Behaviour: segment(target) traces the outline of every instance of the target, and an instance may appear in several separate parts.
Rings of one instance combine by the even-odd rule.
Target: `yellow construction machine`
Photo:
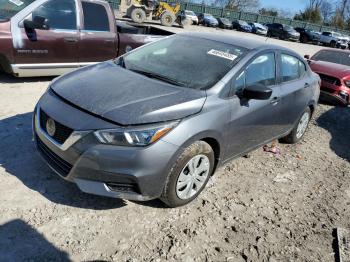
[[[126,16],[130,18],[136,23],[142,23],[148,20],[160,20],[161,24],[165,26],[172,26],[175,22],[182,26],[186,25],[190,23],[183,12],[181,10],[181,6],[179,3],[175,4],[169,4],[165,2],[158,2],[154,0],[121,0],[120,8],[120,12]]]

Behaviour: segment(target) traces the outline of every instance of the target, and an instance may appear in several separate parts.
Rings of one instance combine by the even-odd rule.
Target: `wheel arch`
[[[6,56],[0,53],[0,71],[5,71],[3,72],[11,74],[13,73],[10,62],[9,61]]]

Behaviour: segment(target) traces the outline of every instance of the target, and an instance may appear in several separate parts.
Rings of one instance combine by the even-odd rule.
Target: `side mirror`
[[[310,55],[306,55],[303,57],[307,60],[310,60]]]
[[[272,89],[269,88],[261,84],[254,84],[254,85],[246,87],[243,91],[243,96],[248,99],[261,100],[267,100],[271,97],[272,93]]]
[[[24,20],[23,24],[26,29],[35,30],[33,29],[45,30],[49,30],[49,20],[44,17],[38,16],[34,16],[32,20],[27,20],[29,19]]]

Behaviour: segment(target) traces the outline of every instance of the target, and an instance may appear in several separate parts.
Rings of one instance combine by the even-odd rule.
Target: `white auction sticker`
[[[208,54],[216,56],[227,59],[233,61],[238,57],[236,55],[221,51],[213,49],[209,51],[208,50]]]
[[[24,4],[25,3],[19,0],[9,0],[9,2],[10,2],[16,5],[16,6],[20,6]]]

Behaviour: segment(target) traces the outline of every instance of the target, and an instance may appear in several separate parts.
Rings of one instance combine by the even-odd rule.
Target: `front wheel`
[[[311,119],[311,111],[308,107],[300,118],[297,123],[293,129],[290,134],[285,137],[281,139],[282,141],[290,144],[294,144],[300,141],[303,137],[306,132],[309,123]]]
[[[176,20],[175,15],[169,12],[170,11],[166,11],[161,15],[160,20],[162,25],[165,26],[171,27],[175,21]]]
[[[168,176],[162,195],[160,199],[167,205],[170,207],[176,207],[184,205],[194,200],[201,192],[205,187],[214,169],[214,153],[210,145],[203,141],[197,141],[185,149],[184,151],[179,157],[173,166]]]
[[[133,22],[138,23],[143,23],[146,19],[146,14],[144,10],[140,8],[136,8],[132,10],[131,14],[131,18]]]

